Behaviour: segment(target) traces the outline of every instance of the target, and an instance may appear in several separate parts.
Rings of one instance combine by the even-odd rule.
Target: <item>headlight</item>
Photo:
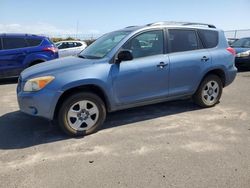
[[[24,90],[26,92],[30,92],[37,91],[41,90],[43,88],[53,80],[56,78],[52,76],[43,76],[45,77],[40,77],[34,78],[29,80],[25,83],[23,91]]]
[[[237,54],[236,57],[246,57],[250,56],[250,50],[248,51],[242,52]]]

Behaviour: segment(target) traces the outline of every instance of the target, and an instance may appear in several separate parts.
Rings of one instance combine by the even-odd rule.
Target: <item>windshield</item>
[[[61,45],[61,43],[59,41],[58,43],[54,43],[57,47]]]
[[[234,42],[233,42],[231,46],[234,47],[235,47],[250,48],[250,38],[243,38],[238,40]]]
[[[91,59],[99,59],[105,57],[116,45],[130,33],[130,31],[114,31],[116,32],[109,33],[101,37],[92,44],[79,54],[80,57],[83,57]]]

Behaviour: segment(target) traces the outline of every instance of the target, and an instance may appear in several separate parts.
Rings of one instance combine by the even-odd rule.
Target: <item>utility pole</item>
[[[237,36],[237,30],[235,30],[234,37],[235,39]]]
[[[76,28],[76,40],[78,37],[78,33],[79,21],[77,19]]]

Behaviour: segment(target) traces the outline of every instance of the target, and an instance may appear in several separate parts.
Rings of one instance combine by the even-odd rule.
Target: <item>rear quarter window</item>
[[[205,48],[213,48],[217,46],[218,44],[218,31],[208,30],[199,30],[198,32],[201,39]]]
[[[2,41],[3,49],[7,50],[8,49],[15,49],[27,47],[27,44],[25,39],[24,38],[10,37],[6,37],[6,38],[4,37]]]
[[[42,40],[43,39],[37,39],[33,38],[35,39],[29,38],[26,39],[26,40],[28,44],[29,47],[39,46],[41,44]]]
[[[76,47],[79,47],[83,45],[80,43],[76,43]]]

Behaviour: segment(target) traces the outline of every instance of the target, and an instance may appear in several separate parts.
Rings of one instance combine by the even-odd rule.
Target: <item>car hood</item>
[[[238,53],[245,52],[245,51],[249,51],[250,49],[250,48],[234,48],[237,54]]]
[[[57,73],[69,71],[73,69],[78,69],[88,67],[92,65],[97,62],[97,60],[89,59],[85,59],[71,56],[71,57],[62,58],[54,60],[49,61],[35,65],[24,70],[21,74],[22,79],[25,80],[29,79],[32,77],[42,76],[49,75],[53,75]]]

